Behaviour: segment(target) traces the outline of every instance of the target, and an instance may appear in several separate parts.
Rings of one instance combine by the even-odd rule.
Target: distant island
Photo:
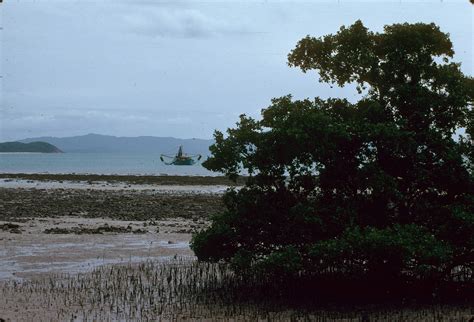
[[[214,140],[193,138],[185,139],[169,137],[156,137],[150,136],[128,137],[120,137],[107,135],[93,134],[68,137],[50,137],[48,136],[29,138],[18,141],[24,143],[38,142],[36,141],[46,142],[55,146],[66,153],[122,153],[141,154],[145,153],[168,154],[175,154],[180,146],[184,148],[186,153],[193,154],[199,154],[206,156],[210,154],[209,150],[209,146],[213,144]]]
[[[63,153],[60,149],[53,145],[49,143],[36,141],[36,142],[27,143],[17,142],[8,142],[0,143],[0,152],[25,152],[48,153]]]

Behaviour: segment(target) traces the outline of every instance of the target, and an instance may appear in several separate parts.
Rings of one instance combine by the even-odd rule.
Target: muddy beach
[[[33,278],[53,273],[74,273],[90,270],[100,265],[158,259],[173,256],[192,255],[189,245],[192,232],[207,227],[209,216],[224,209],[220,197],[228,186],[220,185],[201,185],[202,181],[197,181],[195,185],[158,185],[150,183],[135,183],[126,181],[61,180],[54,180],[54,176],[44,180],[34,180],[30,177],[6,178],[0,177],[0,280]],[[144,180],[134,178],[140,182]]]
[[[183,218],[148,222],[134,221],[126,221],[91,218],[62,217],[60,218],[44,218],[34,219],[18,224],[19,228],[12,232],[7,230],[0,231],[0,242],[2,246],[0,253],[0,281],[14,279],[18,280],[44,277],[51,273],[73,274],[88,271],[102,265],[132,263],[176,256],[193,255],[189,248],[190,231],[206,224],[202,221],[196,222]]]
[[[225,191],[226,186],[164,186],[158,187],[138,185],[122,184],[113,185],[99,184],[43,182],[15,180],[11,182],[0,181],[0,220],[7,221],[19,221],[34,218],[72,216],[92,218],[105,218],[127,220],[147,220],[179,217],[192,218],[201,218],[222,210],[221,194]]]
[[[131,176],[110,178],[101,176],[68,176],[0,175],[0,284],[43,280],[54,275],[69,276],[90,272],[99,267],[111,265],[131,265],[147,261],[160,261],[178,257],[193,255],[189,247],[192,232],[208,225],[208,216],[223,209],[221,195],[229,186],[215,183],[215,179],[198,179],[194,181],[183,178],[162,180]],[[8,320],[26,320],[39,312],[32,313],[27,310],[23,314],[18,313],[18,307],[13,307],[15,301],[7,301],[0,304],[1,317]]]

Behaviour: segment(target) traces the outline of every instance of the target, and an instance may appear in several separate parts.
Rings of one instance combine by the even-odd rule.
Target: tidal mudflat
[[[118,182],[79,182],[49,180],[45,181],[22,178],[8,179],[2,178],[0,182],[0,240],[2,247],[0,254],[0,279],[29,278],[51,272],[72,273],[88,270],[100,265],[113,263],[136,262],[170,256],[192,255],[188,245],[192,232],[206,227],[209,214],[222,210],[221,194],[227,186],[195,185],[153,185],[144,183]]]
[[[428,320],[468,320],[474,314],[472,306],[454,306],[376,307],[372,306],[343,308],[313,305],[311,309],[288,306],[285,302],[273,301],[270,296],[277,292],[257,288],[258,281],[251,282],[238,278],[226,265],[201,263],[196,261],[189,247],[192,232],[208,226],[210,215],[223,210],[221,195],[228,186],[203,184],[157,185],[149,182],[76,180],[20,178],[0,178],[0,318],[10,321],[70,321],[189,320],[333,320],[347,321],[374,320]],[[260,298],[260,303],[252,302],[251,298]]]
[[[0,220],[6,221],[11,220],[20,221],[35,218],[72,216],[90,218],[104,218],[126,220],[152,220],[181,217],[196,219],[208,218],[210,214],[220,211],[224,208],[220,197],[225,190],[226,186],[202,186],[198,185],[178,186],[145,186],[141,184],[112,183],[54,182],[45,182],[20,179],[6,182],[0,180]]]
[[[8,321],[143,321],[314,321],[469,321],[472,316],[472,307],[468,305],[431,305],[377,306],[373,305],[344,307],[313,304],[308,307],[288,306],[286,301],[275,300],[275,289],[271,295],[268,289],[259,289],[259,281],[251,281],[239,278],[225,265],[198,262],[189,257],[174,257],[160,260],[100,266],[89,272],[74,274],[50,274],[41,278],[27,280],[20,283],[11,280],[3,283],[0,292],[0,308],[4,319]]]
[[[199,179],[194,185],[172,184],[154,184],[149,182],[107,181],[54,180],[55,178],[44,180],[20,177],[20,178],[0,178],[0,284],[6,289],[8,283],[26,283],[34,280],[39,281],[54,275],[69,276],[86,273],[105,265],[130,265],[147,261],[159,261],[184,256],[193,258],[189,245],[192,232],[207,226],[209,214],[222,209],[221,194],[228,186],[220,185],[199,184]],[[0,309],[4,318],[15,320],[28,320],[28,316],[13,309],[10,305],[14,302],[1,302]]]
[[[4,229],[0,231],[0,241],[2,245],[0,252],[0,280],[18,280],[35,278],[47,275],[51,273],[65,273],[69,274],[90,271],[100,265],[119,263],[132,263],[169,257],[186,255],[191,256],[192,254],[189,248],[190,232],[205,222],[194,222],[190,219],[180,218],[165,220],[144,222],[140,221],[125,221],[105,219],[72,217],[29,219],[25,222],[8,224],[14,229]],[[7,227],[6,223],[0,222],[0,227]]]

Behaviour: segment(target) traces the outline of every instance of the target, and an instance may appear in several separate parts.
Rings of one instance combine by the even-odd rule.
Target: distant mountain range
[[[43,137],[29,138],[18,141],[24,143],[29,143],[37,141],[46,142],[55,146],[64,152],[83,152],[96,153],[101,152],[108,153],[113,152],[136,153],[147,153],[151,152],[169,154],[173,154],[177,152],[179,146],[182,145],[185,153],[192,154],[201,154],[204,156],[210,155],[209,146],[215,142],[213,140],[197,139],[181,139],[169,137],[155,137],[151,136],[129,137],[119,137],[106,135],[92,134],[86,134],[88,135],[59,138],[55,137]]]
[[[62,151],[55,146],[46,142],[39,142],[36,140],[30,143],[12,142],[8,142],[0,143],[0,152],[29,152],[50,153],[61,153]]]

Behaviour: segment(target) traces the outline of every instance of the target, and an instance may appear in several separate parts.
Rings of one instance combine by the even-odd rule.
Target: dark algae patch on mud
[[[22,218],[56,217],[63,216],[75,216],[89,218],[107,218],[125,220],[139,220],[162,219],[179,217],[188,218],[206,218],[223,210],[222,196],[209,194],[204,195],[194,194],[181,195],[177,194],[155,194],[133,191],[119,190],[115,191],[58,189],[49,190],[39,189],[14,189],[0,188],[0,220],[5,221]]]
[[[157,176],[149,175],[107,175],[85,174],[46,174],[6,173],[0,173],[0,178],[7,179],[20,179],[27,180],[50,181],[67,181],[96,182],[122,183],[139,184],[170,185],[228,185],[230,186],[241,185],[245,182],[245,177],[238,178],[236,182],[234,182],[223,176],[175,176],[161,175]]]
[[[78,227],[62,228],[56,227],[50,228],[45,230],[44,233],[49,234],[94,234],[115,233],[124,233],[143,234],[149,232],[144,229],[133,229],[130,225],[126,227],[113,226],[106,224],[102,225],[102,226],[95,228]]]
[[[0,231],[6,231],[12,233],[21,233],[20,227],[21,227],[20,225],[12,223],[7,223],[3,224],[0,224]]]

